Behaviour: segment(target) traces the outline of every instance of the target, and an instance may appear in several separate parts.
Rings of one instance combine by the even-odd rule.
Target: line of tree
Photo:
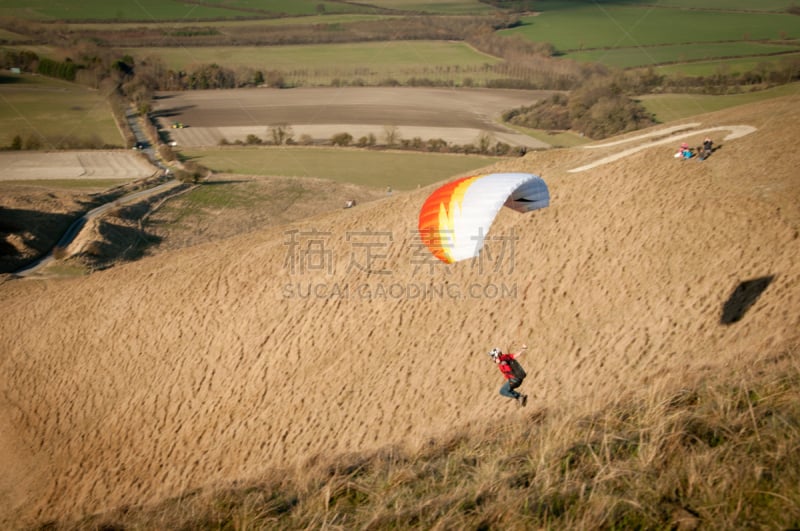
[[[98,135],[91,135],[83,137],[71,136],[58,137],[54,136],[44,136],[37,133],[31,133],[27,134],[17,134],[13,136],[9,144],[0,148],[0,149],[13,151],[26,150],[76,149],[116,149],[120,147],[119,145],[113,145],[105,143]]]
[[[62,62],[46,58],[40,58],[38,64],[37,69],[37,73],[50,77],[62,79],[69,81],[75,81],[78,66],[69,59]]]
[[[440,138],[423,139],[419,136],[408,139],[401,138],[397,126],[384,126],[383,142],[379,143],[375,133],[364,135],[357,139],[347,132],[336,133],[325,141],[316,141],[310,136],[304,133],[297,141],[289,124],[277,124],[269,127],[267,131],[267,141],[255,134],[248,134],[244,140],[238,139],[232,142],[224,138],[220,140],[219,146],[227,146],[294,145],[327,145],[341,147],[354,147],[372,149],[395,149],[441,153],[476,154],[499,156],[521,156],[527,152],[527,148],[522,146],[513,146],[501,141],[496,141],[492,135],[485,132],[479,135],[475,143],[461,145],[449,142]]]

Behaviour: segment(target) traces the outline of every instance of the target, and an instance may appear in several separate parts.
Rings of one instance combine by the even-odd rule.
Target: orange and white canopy
[[[505,206],[523,213],[549,206],[549,191],[545,182],[538,176],[526,173],[494,173],[462,178],[440,187],[427,198],[420,211],[418,229],[422,240],[434,256],[447,263],[468,259],[478,255],[483,246],[484,239],[500,209]]]

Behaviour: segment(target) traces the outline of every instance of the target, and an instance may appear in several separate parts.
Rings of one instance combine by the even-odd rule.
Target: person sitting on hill
[[[689,147],[687,143],[682,146],[682,153],[683,159],[689,159],[693,157],[694,155],[693,149]]]
[[[691,149],[688,144],[683,142],[677,152],[675,153],[674,157],[680,160],[688,159],[692,157],[693,153]]]
[[[488,354],[498,366],[506,381],[501,387],[499,392],[503,396],[516,400],[519,406],[525,406],[527,402],[527,396],[515,390],[521,385],[526,375],[516,358],[522,354],[528,347],[524,344],[519,352],[505,354],[498,348],[493,348]]]
[[[712,153],[713,149],[713,142],[708,136],[703,140],[702,151],[698,147],[698,153],[700,153],[700,160],[705,160]]]

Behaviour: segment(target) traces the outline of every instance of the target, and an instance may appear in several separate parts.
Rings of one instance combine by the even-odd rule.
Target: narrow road
[[[164,193],[183,184],[174,178],[169,181],[145,190],[137,191],[105,204],[94,208],[72,223],[65,233],[58,241],[53,249],[40,259],[13,273],[19,277],[26,277],[34,274],[55,260],[53,254],[54,250],[59,248],[66,249],[78,235],[90,220],[100,217],[112,208],[133,203],[154,195]],[[139,126],[137,115],[128,110],[126,115],[129,125],[136,138],[137,145],[144,146],[140,149],[154,166],[165,172],[169,169],[157,158],[155,150]]]

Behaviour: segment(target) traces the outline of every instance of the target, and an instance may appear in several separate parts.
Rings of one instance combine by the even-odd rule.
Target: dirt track
[[[503,209],[490,233],[494,258],[505,243],[516,242],[506,261],[432,266],[422,261],[415,233],[417,211],[431,188],[393,196],[295,224],[167,253],[78,279],[66,281],[17,281],[0,284],[0,300],[7,311],[0,323],[0,450],[2,521],[20,524],[80,516],[122,505],[152,502],[196,488],[256,477],[266,469],[295,466],[319,454],[360,451],[392,444],[417,445],[453,428],[544,409],[555,424],[566,411],[591,411],[623,397],[641,397],[725,366],[732,369],[783,352],[798,341],[800,326],[800,154],[792,144],[800,132],[800,98],[787,98],[694,118],[703,127],[746,123],[757,131],[725,142],[706,162],[673,160],[673,146],[657,145],[582,173],[567,172],[615,153],[615,146],[536,153],[497,165],[496,169],[542,173],[551,188],[551,207],[528,216]],[[529,410],[517,410],[496,393],[501,380],[486,356],[488,348],[526,341],[532,347],[526,359]],[[723,322],[723,308],[742,281],[768,279],[765,288],[735,321]],[[368,248],[373,253],[372,274],[362,270]],[[703,135],[686,139],[695,146]]]
[[[161,123],[166,129],[175,121],[190,125],[187,129],[170,129],[171,136],[182,146],[217,145],[222,138],[231,142],[245,139],[249,133],[267,139],[267,126],[278,124],[291,124],[296,139],[305,133],[318,140],[327,140],[336,133],[348,132],[356,138],[372,132],[379,139],[383,138],[385,126],[396,126],[402,138],[439,138],[458,144],[474,143],[483,131],[507,143],[535,148],[548,147],[544,143],[517,133],[498,122],[503,111],[524,105],[530,105],[553,92],[489,89],[380,88],[303,88],[286,90],[266,89],[240,89],[229,91],[194,91],[178,93],[166,93],[156,102],[155,110],[162,114]]]

